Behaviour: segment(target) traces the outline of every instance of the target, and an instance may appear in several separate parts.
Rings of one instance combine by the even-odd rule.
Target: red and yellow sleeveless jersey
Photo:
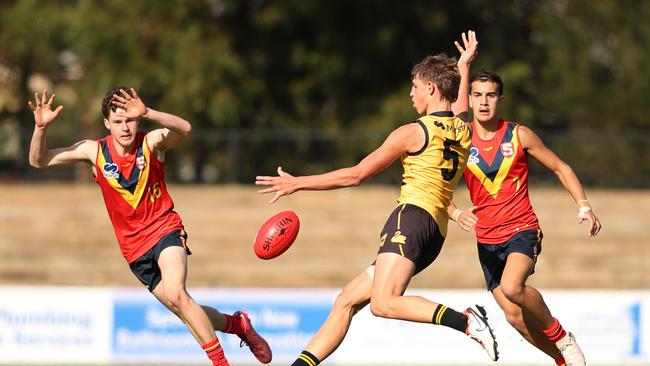
[[[439,226],[442,235],[446,237],[448,218],[447,209],[466,165],[471,141],[471,132],[466,123],[449,112],[437,112],[420,118],[417,122],[422,126],[426,137],[424,146],[418,152],[402,154],[401,161],[404,169],[403,178],[403,183],[398,201],[401,204],[413,204],[429,212]]]
[[[181,217],[173,209],[174,205],[165,185],[164,174],[164,164],[158,161],[147,144],[145,132],[139,132],[136,137],[135,152],[126,156],[120,156],[115,150],[112,135],[98,140],[98,150],[95,164],[96,168],[95,180],[101,189],[107,210],[115,231],[121,251],[128,263],[135,261],[150,249],[166,234],[175,229],[183,228]]]
[[[539,228],[538,220],[531,205],[528,194],[528,156],[521,145],[519,137],[519,124],[504,120],[499,120],[496,133],[493,138],[486,140],[480,139],[476,133],[472,138],[472,145],[466,169],[464,173],[472,204],[477,207],[474,213],[479,219],[475,227],[478,242],[488,244],[502,244],[519,231]]]

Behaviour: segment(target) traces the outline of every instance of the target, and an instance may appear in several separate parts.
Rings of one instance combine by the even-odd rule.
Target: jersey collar
[[[436,111],[438,112],[433,112],[429,114],[430,116],[443,117],[454,117],[454,115],[452,111]]]

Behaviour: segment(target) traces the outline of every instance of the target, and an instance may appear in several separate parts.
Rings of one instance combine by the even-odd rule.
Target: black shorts
[[[177,246],[185,248],[187,255],[191,255],[191,252],[187,246],[186,241],[188,237],[187,233],[181,229],[177,229],[167,234],[160,239],[157,244],[144,254],[133,262],[129,264],[131,270],[141,283],[145,285],[151,293],[162,279],[160,269],[158,265],[158,260],[161,252],[166,248],[173,246]]]
[[[415,265],[415,275],[430,265],[438,256],[442,248],[445,239],[442,235],[437,224],[429,212],[417,206],[409,204],[400,204],[390,215],[380,235],[380,247],[377,253],[396,253],[411,260]]]
[[[541,230],[528,230],[519,232],[514,235],[504,243],[498,244],[483,244],[479,242],[477,245],[479,258],[483,271],[488,291],[490,291],[499,286],[508,255],[515,252],[524,254],[530,258],[536,263],[537,257],[541,252],[542,248],[541,244],[543,236]],[[531,274],[534,273],[534,265]]]

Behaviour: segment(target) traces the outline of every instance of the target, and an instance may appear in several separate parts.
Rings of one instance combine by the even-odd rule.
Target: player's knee
[[[336,299],[334,304],[334,308],[341,310],[347,311],[351,311],[354,309],[355,305],[357,305],[350,293],[344,290],[340,293],[339,294]]]
[[[502,292],[507,299],[511,302],[519,305],[523,303],[524,295],[524,286],[519,284],[515,284],[501,283],[500,287]]]
[[[166,295],[167,303],[171,310],[177,314],[182,312],[188,302],[189,298],[186,292],[182,290],[176,290],[166,291]]]
[[[394,309],[391,305],[391,302],[384,299],[373,299],[370,304],[370,308],[371,312],[374,316],[385,318],[393,318],[395,313]]]

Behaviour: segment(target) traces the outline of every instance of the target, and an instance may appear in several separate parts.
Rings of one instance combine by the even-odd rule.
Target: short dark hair
[[[436,85],[444,99],[452,103],[456,101],[458,96],[458,91],[460,83],[460,76],[457,65],[457,61],[453,58],[441,53],[434,56],[428,55],[419,63],[414,66],[411,72],[412,79],[418,77],[424,81],[431,82]]]
[[[497,73],[483,69],[480,69],[471,77],[470,82],[470,93],[471,91],[471,85],[474,81],[487,82],[492,82],[497,84],[497,92],[499,96],[503,96],[503,88],[504,90],[503,82],[501,78]]]
[[[109,115],[111,111],[115,112],[117,108],[112,104],[113,100],[113,95],[116,94],[120,95],[120,90],[124,90],[132,96],[131,92],[129,87],[123,85],[119,85],[107,92],[102,102],[102,113],[104,117],[108,119]]]

